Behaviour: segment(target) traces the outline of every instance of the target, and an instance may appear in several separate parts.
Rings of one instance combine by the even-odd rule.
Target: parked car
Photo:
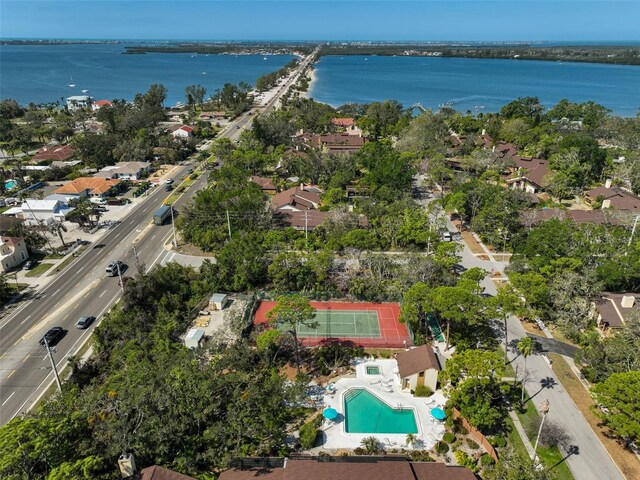
[[[107,275],[111,277],[118,276],[119,272],[121,273],[125,270],[126,266],[124,263],[118,260],[119,261],[114,261],[109,264],[106,268],[106,271]]]
[[[171,178],[169,178],[165,180],[165,184],[170,184],[174,183],[174,180]]]
[[[441,237],[443,241],[450,242],[452,241],[452,237],[451,232],[447,231],[443,232],[442,231]]]
[[[50,346],[52,346],[59,342],[59,340],[63,337],[65,332],[63,328],[58,326],[59,327],[54,327],[47,331],[44,335],[39,342],[41,346],[45,346],[47,344]]]
[[[34,260],[28,260],[24,263],[23,268],[25,270],[30,270],[33,268],[37,265],[37,262]]]
[[[77,329],[85,329],[89,327],[95,320],[95,316],[83,316],[79,318],[75,325]]]
[[[170,184],[166,184],[165,187],[165,191],[167,191],[168,192],[173,190],[173,186]]]

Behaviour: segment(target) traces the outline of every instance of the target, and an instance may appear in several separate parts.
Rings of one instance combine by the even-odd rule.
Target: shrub
[[[491,445],[498,448],[502,448],[506,446],[507,443],[505,437],[500,435],[496,435],[489,440]]]
[[[443,437],[443,441],[449,444],[451,444],[455,442],[456,440],[456,435],[451,432],[446,432]]]
[[[309,422],[305,424],[300,428],[299,433],[300,439],[300,443],[303,449],[309,449],[314,447],[315,445],[318,434],[317,422],[316,417]]]
[[[360,447],[356,447],[354,450],[354,454],[357,455],[365,455],[365,451],[364,449]]]
[[[463,466],[469,468],[472,472],[476,473],[479,469],[476,461],[465,452],[463,451],[456,451],[455,454],[456,461],[458,465]]]
[[[471,439],[467,439],[466,443],[469,448],[475,450],[479,448],[479,445],[475,441]]]
[[[484,467],[489,466],[495,464],[495,460],[489,454],[485,453],[480,458],[480,464]]]
[[[439,454],[446,454],[449,450],[449,445],[446,443],[441,441],[437,443],[436,442],[435,449]]]
[[[413,450],[408,453],[408,454],[412,461],[417,462],[434,462],[435,460],[429,455],[427,451],[423,450]]]
[[[417,397],[430,397],[434,393],[432,389],[429,387],[425,385],[418,385],[415,389],[414,396]]]

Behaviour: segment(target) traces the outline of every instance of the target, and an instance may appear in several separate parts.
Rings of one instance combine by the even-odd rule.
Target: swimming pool
[[[369,365],[367,366],[366,367],[366,374],[369,375],[380,375],[380,367],[376,365]]]
[[[374,433],[399,434],[418,433],[415,415],[412,409],[402,408],[398,409],[391,407],[364,388],[355,388],[346,392],[344,396],[345,427],[346,433]]]
[[[5,182],[5,189],[8,190],[12,189],[13,188],[17,185],[17,182],[15,180],[11,179]]]

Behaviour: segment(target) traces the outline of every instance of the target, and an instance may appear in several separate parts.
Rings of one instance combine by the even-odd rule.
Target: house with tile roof
[[[48,145],[39,149],[37,153],[32,157],[32,161],[38,162],[45,161],[54,161],[63,162],[68,160],[76,154],[76,150],[70,145]]]
[[[293,211],[316,210],[321,205],[320,189],[314,186],[302,184],[278,193],[271,198],[271,207],[273,211],[288,210]]]
[[[515,165],[513,168],[513,172],[509,178],[507,178],[507,182],[512,188],[521,190],[531,194],[535,194],[545,189],[549,184],[552,174],[551,170],[549,169],[547,160],[517,156],[513,158]]]
[[[220,474],[219,480],[348,480],[476,480],[476,476],[468,469],[464,467],[446,465],[442,463],[432,462],[413,462],[404,456],[388,455],[381,457],[372,456],[360,457],[355,456],[337,457],[328,456],[320,457],[272,458],[245,458],[232,462],[232,467]]]
[[[277,189],[273,183],[273,179],[266,177],[254,176],[249,177],[249,181],[258,185],[264,193],[271,195],[275,195],[277,193]]]
[[[194,129],[191,127],[187,125],[182,125],[173,130],[171,134],[174,138],[175,139],[186,139],[190,138],[194,136]]]
[[[587,191],[584,196],[585,200],[589,205],[593,205],[601,200],[601,209],[609,209],[630,211],[640,213],[640,198],[625,190],[616,186],[612,187],[609,180],[605,185]]]
[[[401,391],[410,392],[415,391],[416,387],[422,385],[427,386],[434,392],[437,387],[438,374],[441,368],[438,358],[431,347],[427,345],[423,345],[418,347],[413,348],[397,353],[396,358]]]
[[[97,111],[102,108],[105,107],[110,107],[114,104],[111,101],[107,100],[97,100],[92,103],[92,111]]]
[[[117,194],[119,190],[121,181],[118,179],[110,179],[91,177],[80,177],[57,189],[52,193],[73,196],[78,198],[83,197],[103,197]]]

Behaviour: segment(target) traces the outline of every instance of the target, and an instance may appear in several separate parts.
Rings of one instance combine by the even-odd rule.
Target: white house
[[[149,171],[150,163],[146,162],[137,162],[134,161],[130,162],[119,162],[114,165],[105,167],[93,176],[98,178],[115,179],[134,181],[140,180],[144,175],[145,173]]]
[[[187,139],[193,137],[193,128],[189,126],[185,125],[182,125],[172,132],[171,135],[176,139]]]
[[[23,237],[0,237],[0,262],[3,272],[9,271],[22,263],[30,257]]]
[[[401,391],[408,392],[415,391],[416,387],[420,385],[424,385],[435,391],[437,387],[438,373],[441,369],[438,359],[431,346],[424,345],[400,352],[396,355],[396,359],[398,366],[397,378],[399,379]]]
[[[85,95],[80,95],[78,96],[72,96],[67,98],[66,103],[67,107],[69,111],[73,111],[77,110],[84,109],[91,107],[92,101],[92,97]]]
[[[66,217],[73,209],[68,207],[68,205],[59,200],[41,200],[27,199],[22,204],[21,208],[23,217],[25,221],[25,225],[41,225],[39,224],[49,225],[56,221],[61,222],[65,221]]]

